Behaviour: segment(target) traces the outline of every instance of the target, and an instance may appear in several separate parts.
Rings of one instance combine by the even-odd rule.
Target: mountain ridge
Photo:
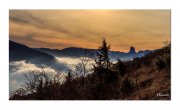
[[[40,61],[42,62],[47,61],[51,61],[55,60],[55,57],[70,57],[75,58],[84,57],[95,58],[98,49],[92,49],[76,47],[70,47],[59,50],[59,49],[41,48],[31,48],[25,45],[21,44],[15,42],[10,40],[9,42],[10,46],[9,48],[11,53],[10,54],[9,59],[10,57],[10,61],[18,60],[22,60],[24,59],[29,61],[29,60],[34,63],[34,62],[36,63]],[[132,60],[132,59],[137,57],[141,57],[151,52],[153,50],[141,50],[137,52],[135,51],[135,47],[131,46],[129,52],[112,51],[109,52],[109,56],[111,60],[115,60],[119,59],[124,60]],[[37,56],[39,61],[36,62],[36,60]]]
[[[85,56],[87,57],[94,58],[96,55],[96,53],[98,49],[89,49],[85,48],[73,47],[67,47],[69,48],[65,48],[60,50],[56,49],[42,48],[34,48],[34,49],[39,51],[42,52],[47,53],[54,56],[61,57],[81,57]],[[111,59],[119,59],[117,58],[124,59],[131,59],[137,57],[141,57],[147,54],[153,50],[141,50],[137,52],[135,52],[135,48],[133,47],[132,46],[133,50],[131,48],[130,51],[126,53],[126,52],[115,51],[111,51],[110,50],[109,55]]]

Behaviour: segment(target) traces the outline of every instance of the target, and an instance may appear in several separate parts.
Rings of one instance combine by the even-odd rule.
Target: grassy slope
[[[159,99],[170,99],[170,97],[161,97],[157,96],[157,93],[161,92],[170,93],[170,72],[168,70],[164,69],[160,71],[151,67],[143,67],[139,69],[138,80],[139,90],[141,98],[142,99],[154,99],[152,100]],[[140,99],[139,96],[138,92],[139,91],[135,90],[128,96],[123,99]],[[136,72],[133,74],[128,75],[133,81],[135,84],[136,80],[135,82],[136,77],[135,77],[137,73]]]
[[[135,84],[136,82],[136,75],[138,75],[137,80],[139,86],[139,90],[141,98],[142,99],[150,99],[155,100],[160,99],[164,100],[163,99],[167,100],[171,98],[170,95],[171,86],[171,82],[170,75],[171,75],[170,68],[165,68],[160,70],[156,68],[156,67],[153,63],[153,59],[157,56],[163,55],[164,54],[163,49],[161,49],[156,51],[152,53],[151,53],[145,57],[140,59],[142,63],[143,62],[149,62],[151,63],[147,65],[143,64],[141,68],[137,69],[134,69],[126,75],[132,79]],[[137,89],[136,89],[128,96],[123,99],[140,99],[139,96]],[[157,93],[168,93],[169,95],[169,97],[163,96],[157,96]]]

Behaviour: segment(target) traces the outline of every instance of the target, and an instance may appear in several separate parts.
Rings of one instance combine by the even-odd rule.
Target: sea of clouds
[[[12,91],[13,91],[19,88],[25,84],[26,80],[26,77],[25,79],[24,74],[26,74],[30,72],[31,71],[41,71],[42,69],[47,73],[51,74],[55,74],[59,73],[67,75],[65,74],[70,70],[74,71],[74,69],[75,65],[76,65],[81,62],[79,58],[60,58],[56,57],[57,62],[59,62],[59,68],[54,68],[49,66],[33,64],[24,60],[20,61],[14,61],[9,63],[9,90]],[[88,69],[92,67],[92,64],[94,64],[94,61],[89,61],[88,65]]]

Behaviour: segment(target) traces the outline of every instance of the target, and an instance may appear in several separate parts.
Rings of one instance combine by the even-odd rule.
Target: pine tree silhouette
[[[110,66],[109,55],[108,57],[109,53],[108,53],[110,49],[110,45],[107,44],[105,39],[103,39],[101,46],[99,46],[97,53],[97,57],[99,57],[95,60],[98,67],[101,67],[105,69],[109,68]]]

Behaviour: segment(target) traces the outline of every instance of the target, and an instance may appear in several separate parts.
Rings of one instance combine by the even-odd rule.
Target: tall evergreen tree
[[[105,39],[103,39],[101,45],[102,46],[99,46],[97,53],[97,59],[95,60],[96,62],[97,66],[101,67],[106,68],[106,69],[110,67],[109,55],[108,57],[109,53],[110,47],[110,45],[108,45]]]

